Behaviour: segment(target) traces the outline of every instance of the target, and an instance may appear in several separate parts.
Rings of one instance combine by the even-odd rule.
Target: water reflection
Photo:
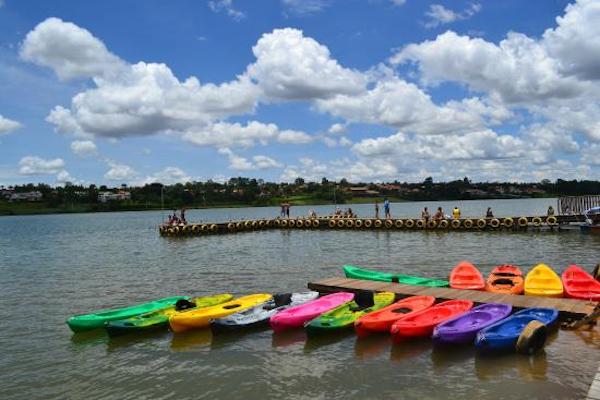
[[[83,332],[73,333],[70,339],[72,344],[79,346],[85,346],[96,345],[102,343],[106,343],[108,340],[108,335],[104,329],[95,329],[89,331]]]
[[[212,333],[210,329],[200,329],[174,334],[172,336],[170,348],[174,351],[203,351],[210,350],[210,347],[213,337]]]
[[[600,328],[591,326],[592,327],[575,330],[574,333],[582,340],[588,345],[600,350]]]
[[[272,339],[272,348],[287,347],[295,344],[304,343],[307,339],[306,333],[304,329],[293,329],[277,333],[273,332]]]
[[[428,351],[431,351],[432,347],[431,340],[427,339],[420,339],[416,340],[409,340],[399,343],[393,343],[390,354],[390,360],[397,362],[402,362],[419,356]]]
[[[475,359],[475,369],[477,377],[482,380],[488,380],[497,379],[504,375],[514,375],[515,371],[523,380],[528,381],[546,379],[548,364],[546,351],[542,350],[533,355],[529,356],[517,354],[495,355],[476,354]]]
[[[363,338],[357,337],[355,341],[354,350],[356,356],[360,358],[365,359],[374,358],[383,353],[392,346],[393,343],[391,335],[387,334],[372,334],[368,336]]]
[[[170,334],[166,328],[164,329],[156,329],[144,331],[140,331],[115,337],[108,337],[107,350],[110,352],[138,344],[148,343],[153,340],[160,339],[166,340]]]
[[[466,361],[475,357],[475,348],[472,344],[466,345],[451,345],[434,345],[431,354],[432,363],[437,372],[441,372],[446,369],[455,367],[457,365],[464,364]]]
[[[340,330],[332,331],[327,331],[327,332],[308,335],[304,348],[305,353],[310,353],[321,348],[338,343],[350,337],[354,337],[354,331],[350,329],[344,329]]]

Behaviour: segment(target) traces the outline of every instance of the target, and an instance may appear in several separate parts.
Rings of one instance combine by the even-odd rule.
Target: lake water
[[[348,263],[371,268],[444,279],[457,262],[464,259],[474,262],[486,275],[496,264],[513,263],[528,271],[536,262],[547,262],[559,272],[573,262],[589,270],[599,261],[600,237],[572,232],[523,232],[321,231],[278,230],[189,238],[160,238],[156,227],[166,212],[133,212],[15,217],[0,217],[0,347],[0,399],[269,399],[392,398],[396,399],[479,398],[583,399],[600,361],[600,331],[594,330],[577,333],[562,331],[553,337],[543,353],[536,356],[480,357],[469,348],[445,351],[432,348],[428,341],[394,345],[384,336],[358,342],[353,334],[307,341],[302,331],[274,337],[269,330],[243,335],[212,336],[207,330],[175,336],[168,332],[109,340],[103,333],[73,335],[64,322],[68,316],[111,306],[123,306],[160,297],[228,292],[238,295],[259,292],[302,291],[309,281],[341,274],[341,266]],[[447,213],[457,203],[466,216],[481,216],[490,205],[497,216],[543,214],[554,199],[453,202],[441,202]],[[188,210],[189,221],[212,221],[275,216],[280,211],[276,208]],[[416,217],[424,205],[437,209],[438,202],[392,204],[393,216]],[[332,206],[292,208],[292,215],[304,215],[313,207],[320,214],[331,213]],[[373,205],[351,206],[362,216],[372,216]]]

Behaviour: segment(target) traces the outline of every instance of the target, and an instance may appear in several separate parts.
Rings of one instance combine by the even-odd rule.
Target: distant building
[[[39,191],[32,191],[28,192],[12,193],[8,198],[9,202],[22,201],[38,201],[42,200],[43,194]]]
[[[347,189],[352,195],[354,197],[367,197],[378,196],[380,193],[377,191],[373,190],[369,190],[369,188],[367,187],[351,187]]]
[[[130,200],[131,198],[131,194],[130,192],[119,190],[121,191],[119,191],[115,193],[108,191],[99,192],[98,197],[98,201],[105,203],[108,201],[113,201]]]

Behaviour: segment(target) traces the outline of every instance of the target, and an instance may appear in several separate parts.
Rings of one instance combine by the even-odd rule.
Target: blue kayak
[[[548,326],[553,324],[557,321],[558,313],[557,309],[543,308],[527,308],[480,331],[475,340],[475,344],[478,350],[489,351],[514,351],[519,336],[530,321],[537,320]]]

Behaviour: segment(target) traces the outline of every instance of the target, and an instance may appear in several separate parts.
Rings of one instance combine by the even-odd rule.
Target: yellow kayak
[[[535,296],[556,297],[563,297],[563,285],[559,276],[548,266],[544,264],[538,264],[526,276],[524,284],[524,291],[525,295]]]
[[[179,312],[169,317],[169,324],[173,332],[177,333],[186,331],[192,329],[208,327],[212,319],[221,318],[234,313],[240,312],[266,302],[272,298],[272,294],[253,294],[229,301],[215,306],[197,309],[191,309],[187,311]]]

